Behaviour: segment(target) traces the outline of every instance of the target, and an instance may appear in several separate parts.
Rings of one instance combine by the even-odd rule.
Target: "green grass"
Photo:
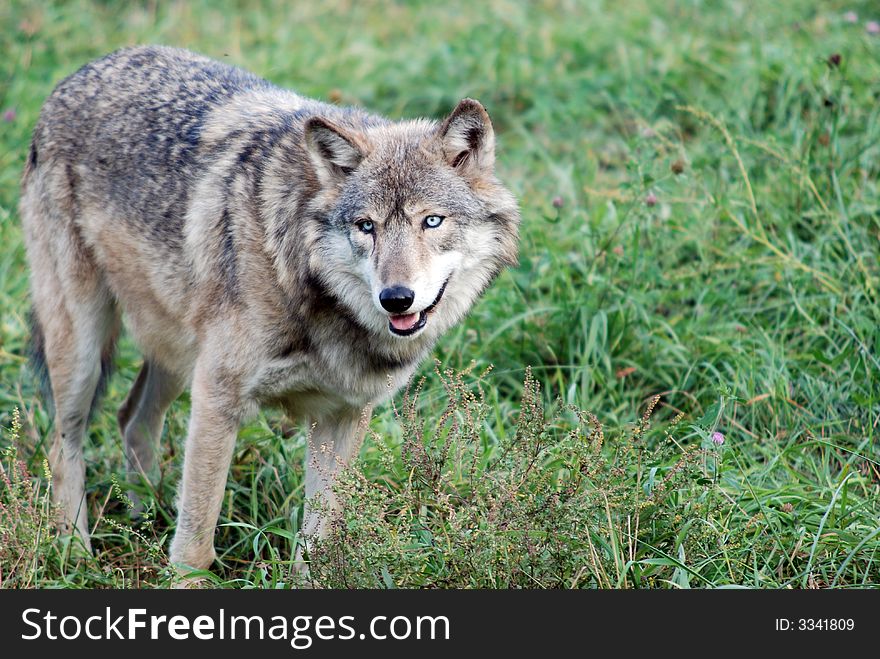
[[[0,424],[9,429],[16,407],[23,418],[15,443],[30,472],[41,476],[51,422],[25,365],[27,273],[17,212],[17,184],[40,104],[59,80],[88,60],[123,45],[152,42],[180,45],[236,63],[307,95],[363,106],[393,117],[442,116],[464,95],[481,99],[498,128],[500,173],[522,202],[521,265],[500,277],[466,321],[442,340],[435,355],[452,374],[436,373],[429,362],[421,395],[379,409],[356,471],[342,483],[350,507],[331,540],[316,553],[316,577],[324,586],[859,587],[880,585],[880,194],[880,38],[865,31],[865,20],[880,20],[876,3],[791,1],[760,3],[655,0],[362,3],[336,0],[323,3],[215,3],[15,2],[0,6],[0,111],[14,110],[13,120],[0,122]],[[95,557],[83,558],[62,540],[44,543],[42,488],[0,483],[0,501],[30,510],[33,524],[17,525],[0,507],[0,586],[147,587],[168,584],[161,542],[174,523],[174,494],[188,412],[186,396],[169,413],[153,522],[133,527],[112,481],[124,471],[115,413],[137,371],[139,353],[124,341],[106,399],[91,427],[87,454],[90,516],[95,523]],[[232,587],[289,586],[293,540],[301,508],[304,434],[268,410],[240,433],[217,542],[216,584]],[[587,417],[579,418],[569,406],[596,414],[604,433]],[[641,418],[655,395],[661,396],[650,422]],[[727,439],[720,449],[708,439],[716,429]],[[855,25],[843,19],[849,9],[860,14]],[[523,387],[529,365],[536,381]],[[472,375],[456,376],[474,360]]]

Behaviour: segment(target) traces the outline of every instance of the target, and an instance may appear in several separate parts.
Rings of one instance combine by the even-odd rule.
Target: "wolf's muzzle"
[[[417,314],[416,313],[403,315],[391,315],[389,322],[389,330],[394,334],[400,336],[408,336],[414,334],[422,329],[426,324],[428,315],[432,312],[440,301],[450,280],[447,278],[437,295],[434,301],[426,308]]]

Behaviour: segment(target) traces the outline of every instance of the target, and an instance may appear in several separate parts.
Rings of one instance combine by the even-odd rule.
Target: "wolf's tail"
[[[30,334],[26,350],[26,354],[37,383],[39,394],[50,410],[53,406],[52,393],[45,353],[45,339],[43,331],[35,312],[32,308],[28,315],[28,319],[30,327]]]

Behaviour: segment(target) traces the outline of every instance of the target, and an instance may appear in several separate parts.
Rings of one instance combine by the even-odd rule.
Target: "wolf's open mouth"
[[[389,330],[394,334],[400,336],[409,336],[419,331],[426,325],[428,314],[432,312],[440,301],[444,293],[449,280],[448,278],[441,287],[435,299],[430,305],[420,312],[416,313],[401,315],[392,315],[389,319]]]

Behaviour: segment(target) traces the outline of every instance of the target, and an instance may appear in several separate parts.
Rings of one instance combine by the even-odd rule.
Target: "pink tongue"
[[[390,316],[390,323],[395,329],[403,331],[410,329],[415,326],[419,318],[419,314],[409,314],[403,315]]]

